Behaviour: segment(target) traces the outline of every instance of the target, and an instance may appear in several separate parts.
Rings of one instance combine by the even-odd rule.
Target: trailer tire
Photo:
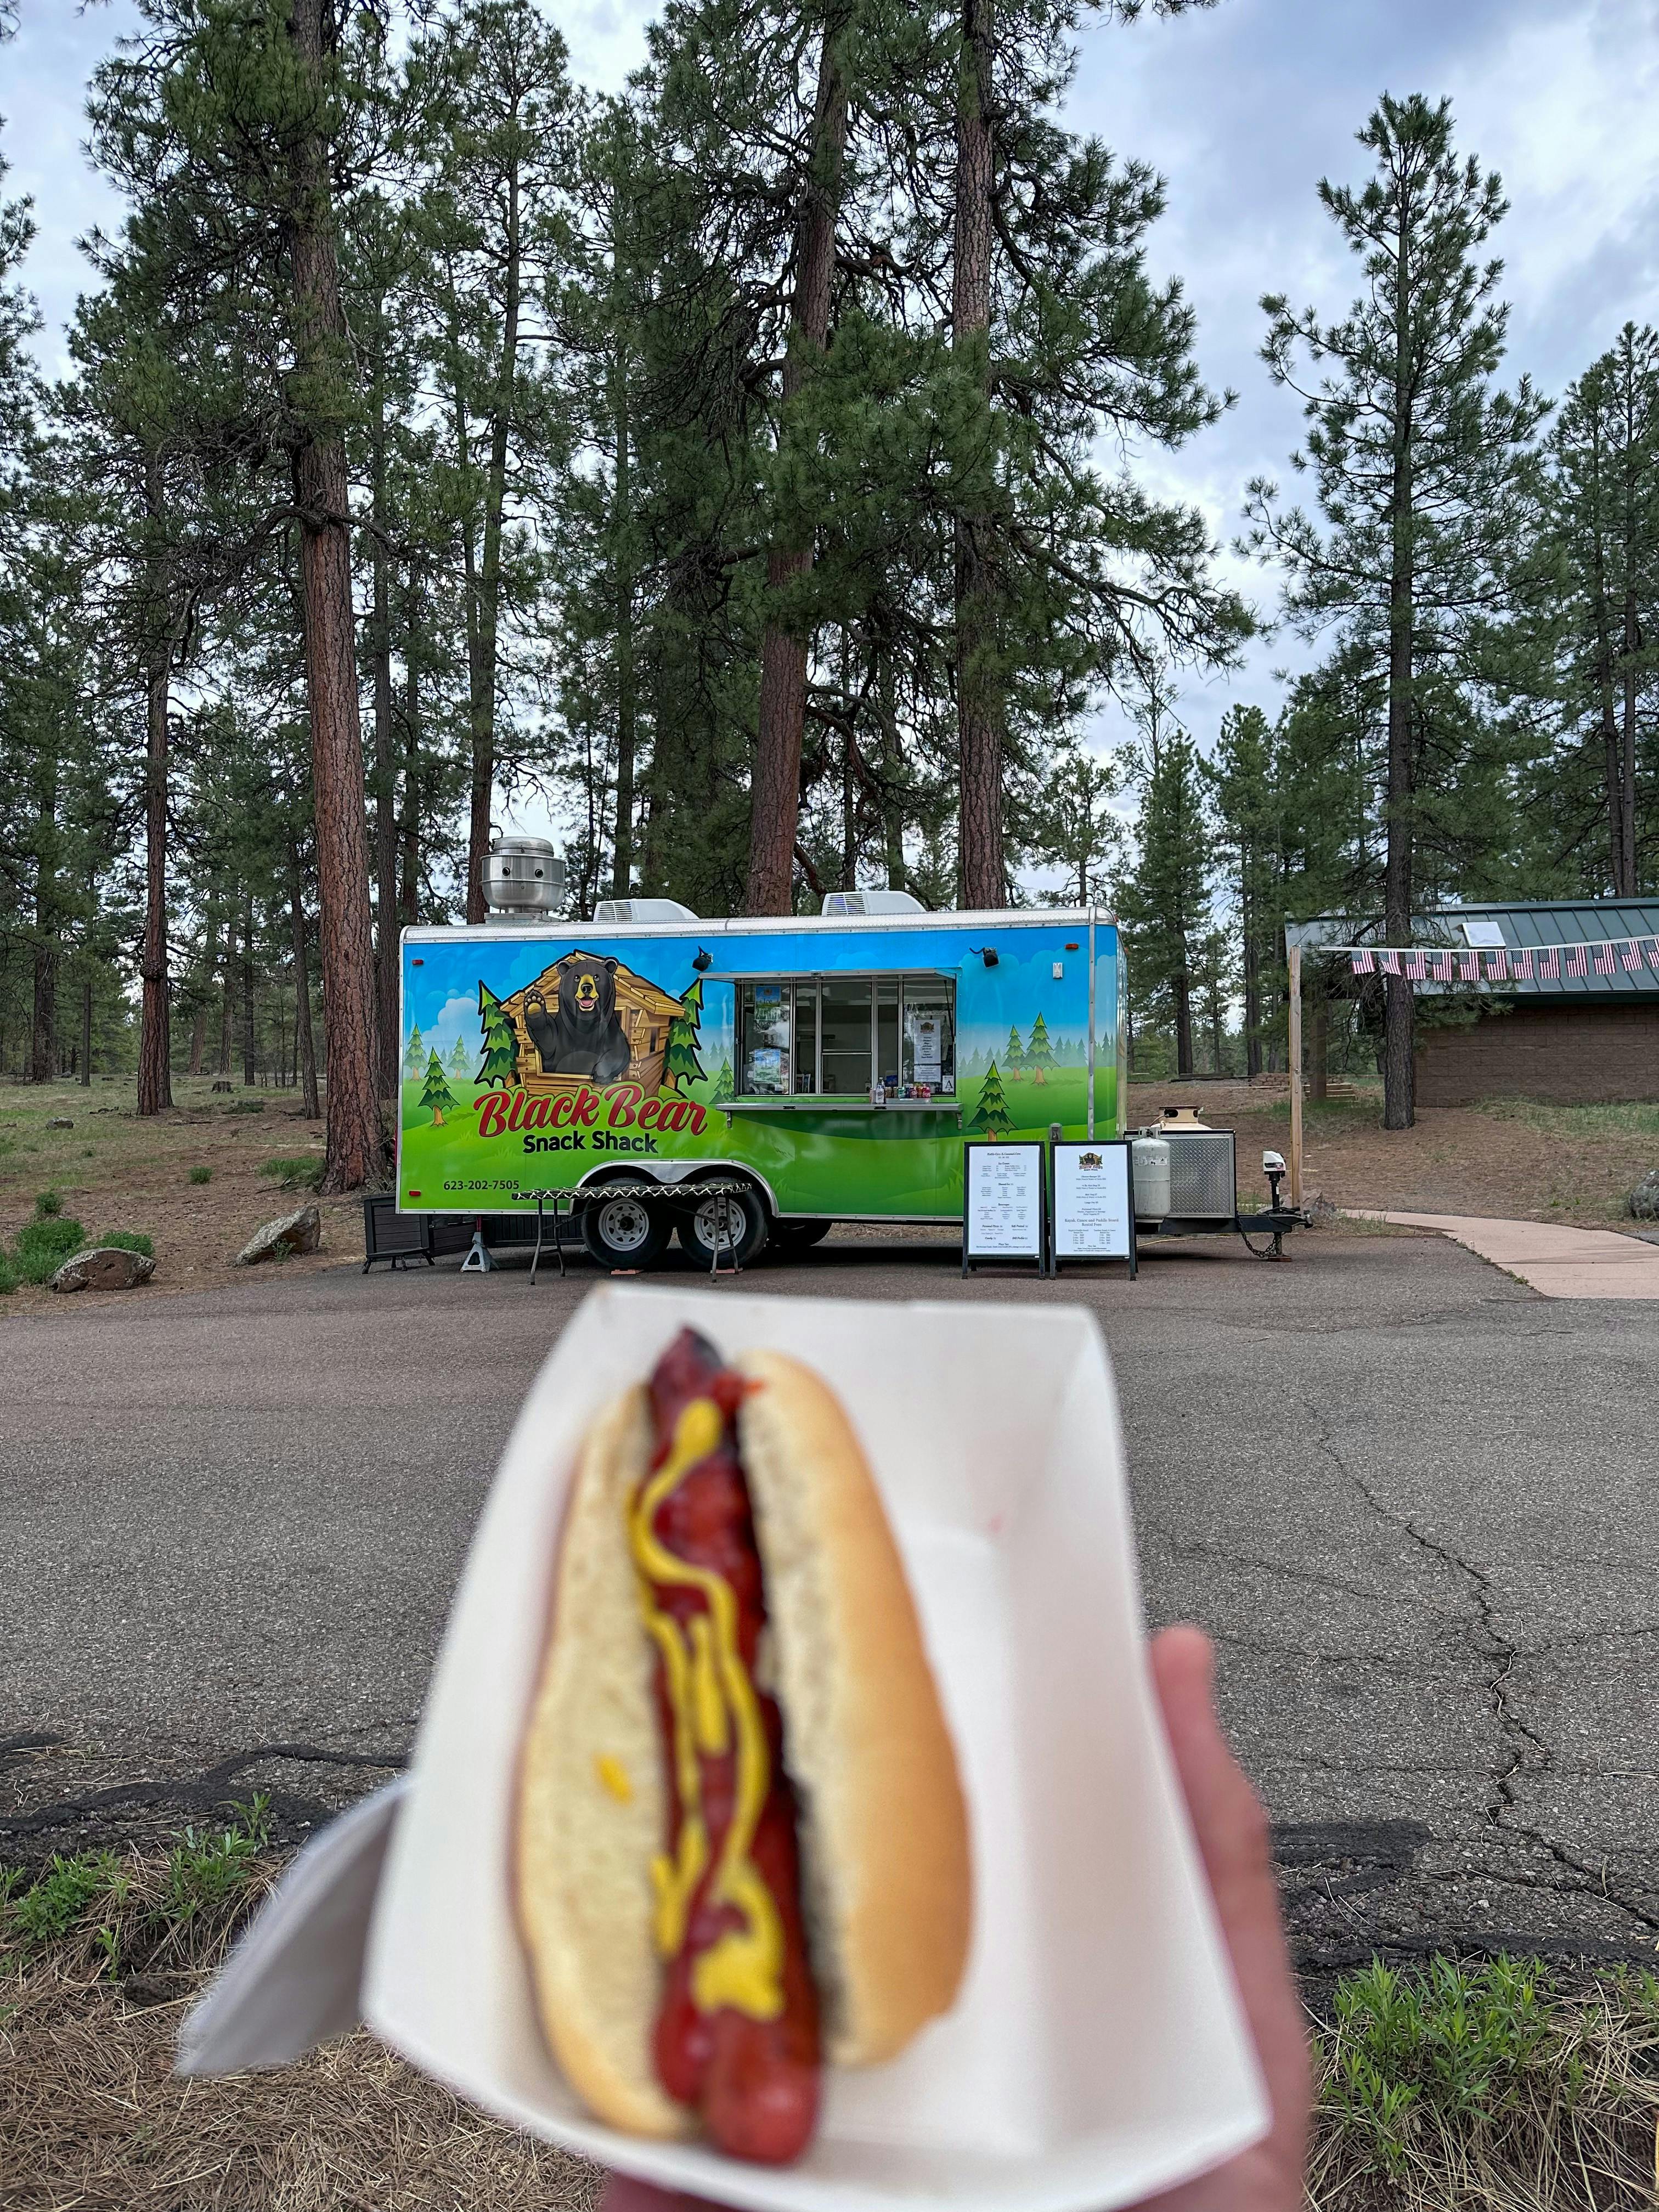
[[[708,1197],[683,1209],[675,1225],[678,1240],[694,1267],[712,1272],[715,1266],[744,1267],[753,1261],[767,1240],[771,1217],[760,1191],[746,1185],[730,1194],[725,1202],[728,1210],[729,1241],[718,1241],[720,1199]]]
[[[581,1231],[586,1249],[597,1266],[606,1270],[648,1268],[658,1264],[669,1243],[672,1224],[663,1207],[628,1194],[609,1199],[599,1194],[581,1210]]]

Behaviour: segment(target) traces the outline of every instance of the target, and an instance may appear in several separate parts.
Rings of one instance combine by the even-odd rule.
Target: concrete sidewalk
[[[1395,1211],[1367,1211],[1367,1217],[1399,1225],[1419,1227],[1443,1233],[1493,1265],[1517,1277],[1544,1296],[1559,1298],[1659,1300],[1659,1246],[1613,1231],[1529,1222]]]

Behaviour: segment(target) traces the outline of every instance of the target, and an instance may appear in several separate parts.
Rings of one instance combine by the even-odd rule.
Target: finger
[[[1152,1671],[1171,1750],[1250,2029],[1267,2081],[1275,2130],[1299,2161],[1307,2124],[1309,2081],[1304,2019],[1288,1954],[1267,1818],[1255,1792],[1233,1756],[1217,1716],[1212,1693],[1213,1650],[1206,1636],[1184,1625],[1164,1631],[1151,1645]]]

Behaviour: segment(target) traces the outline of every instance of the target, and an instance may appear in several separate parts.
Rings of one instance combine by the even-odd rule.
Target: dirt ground
[[[1635,1182],[1659,1162],[1659,1103],[1558,1107],[1516,1099],[1421,1112],[1413,1128],[1396,1133],[1382,1128],[1380,1091],[1354,1086],[1305,1108],[1304,1203],[1322,1194],[1338,1207],[1399,1208],[1632,1230],[1624,1201]],[[1131,1126],[1149,1123],[1169,1103],[1191,1104],[1211,1126],[1237,1130],[1240,1196],[1267,1198],[1260,1164],[1266,1147],[1288,1153],[1290,1116],[1286,1078],[1272,1086],[1210,1081],[1133,1085],[1130,1096]]]
[[[234,1278],[234,1257],[259,1225],[307,1202],[313,1194],[258,1172],[266,1160],[322,1158],[323,1123],[303,1116],[297,1092],[258,1089],[215,1095],[205,1077],[174,1079],[175,1107],[171,1113],[140,1121],[129,1081],[100,1079],[87,1088],[70,1081],[0,1087],[0,1240],[9,1244],[34,1211],[37,1194],[50,1188],[60,1194],[64,1214],[80,1219],[91,1240],[112,1229],[143,1231],[154,1238],[156,1263],[152,1290],[201,1290]],[[324,1200],[321,1251],[279,1263],[297,1272],[312,1272],[362,1253],[361,1207],[356,1199]],[[46,1287],[24,1284],[0,1303],[0,1317],[58,1302]],[[88,1291],[78,1294],[84,1304],[125,1295]],[[210,1181],[191,1183],[190,1170],[210,1169]],[[52,1119],[68,1119],[69,1128],[47,1128]],[[258,1112],[234,1110],[239,1104],[258,1105]]]

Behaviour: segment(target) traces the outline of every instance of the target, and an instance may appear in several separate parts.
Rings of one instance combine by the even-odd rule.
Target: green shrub
[[[279,1181],[285,1188],[305,1187],[315,1188],[320,1181],[324,1164],[322,1158],[315,1154],[295,1158],[275,1157],[263,1162],[257,1171],[262,1176]]]
[[[35,1213],[38,1219],[46,1219],[61,1215],[63,1206],[62,1194],[54,1189],[50,1189],[38,1194],[35,1201]]]
[[[94,1905],[101,1905],[117,1888],[121,1880],[119,1863],[113,1851],[82,1852],[70,1857],[54,1856],[45,1873],[9,1905],[8,1931],[32,1946],[63,1938],[76,1927]]]
[[[17,1234],[11,1264],[21,1279],[34,1283],[45,1283],[67,1259],[87,1245],[82,1224],[70,1216],[31,1221]]]
[[[154,1241],[147,1233],[118,1230],[103,1233],[97,1241],[101,1247],[126,1249],[147,1257],[154,1257]]]
[[[264,1101],[246,1098],[234,1101],[227,1109],[230,1115],[263,1114],[265,1109]]]
[[[3,1253],[0,1251],[0,1295],[11,1295],[17,1287],[18,1277],[10,1261]]]
[[[210,1165],[198,1164],[191,1167],[189,1171],[188,1179],[192,1185],[205,1185],[212,1181],[213,1170]]]

